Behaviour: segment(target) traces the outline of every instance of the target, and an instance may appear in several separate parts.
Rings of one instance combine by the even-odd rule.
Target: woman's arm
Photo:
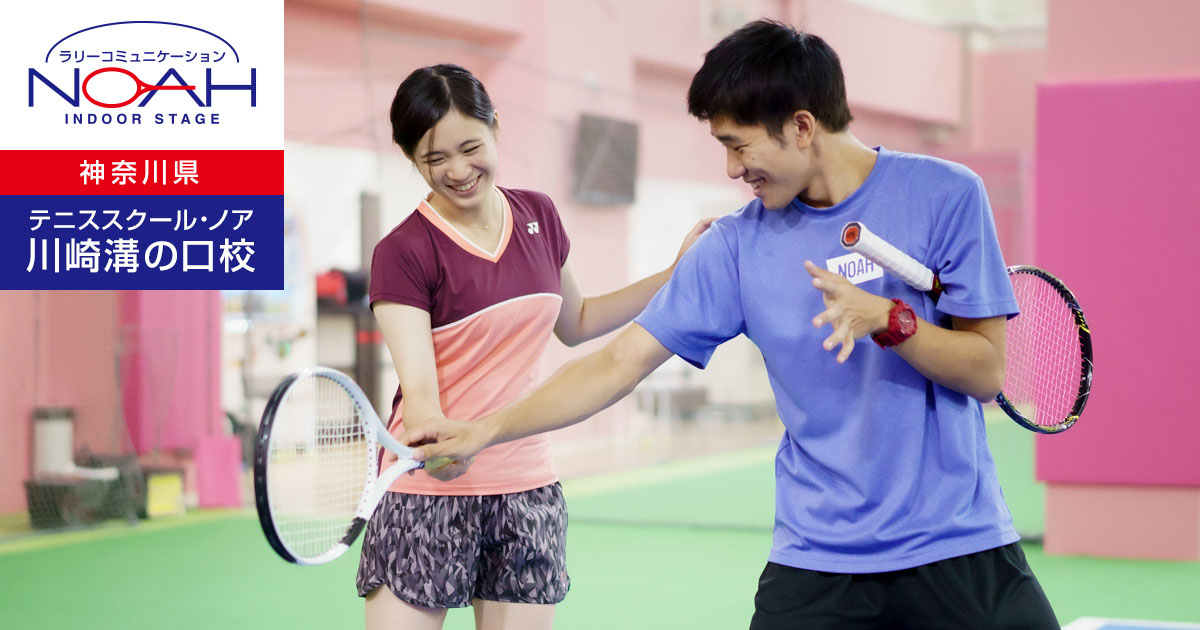
[[[716,218],[709,218],[699,221],[686,236],[674,261],[670,267],[616,291],[598,296],[582,297],[569,259],[562,267],[561,278],[563,303],[554,330],[557,337],[566,345],[573,346],[606,334],[628,323],[642,311],[654,295],[669,279],[679,259]]]
[[[379,301],[374,304],[373,311],[391,355],[393,364],[399,379],[403,400],[403,420],[406,431],[411,431],[432,420],[444,418],[440,397],[429,313],[419,308],[387,301]],[[463,474],[470,462],[456,462],[428,472],[438,480],[446,481]],[[388,456],[395,458],[389,451]]]

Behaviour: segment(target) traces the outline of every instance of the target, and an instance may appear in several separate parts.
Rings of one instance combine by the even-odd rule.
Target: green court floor
[[[0,629],[274,629],[298,630],[361,627],[362,604],[354,592],[356,550],[333,564],[314,568],[293,567],[277,559],[266,545],[252,511],[197,512],[178,520],[68,534],[28,537],[0,544]],[[572,480],[564,484],[571,516],[567,547],[573,589],[558,613],[556,627],[570,629],[744,628],[749,620],[756,581],[770,547],[772,452],[771,447],[595,478]],[[1046,556],[1037,544],[1027,544],[1026,552],[1064,624],[1084,615],[1200,622],[1200,564]],[[1024,503],[1038,503],[1039,489],[1015,468],[1032,464],[1021,452],[1012,458],[1002,452],[1009,441],[1017,452],[1029,435],[1014,426],[1002,425],[993,446],[1004,477],[1011,474],[1016,481],[1005,489],[1015,514]],[[450,613],[447,629],[472,628],[469,609]],[[1040,531],[1040,512],[1020,516],[1027,531]]]

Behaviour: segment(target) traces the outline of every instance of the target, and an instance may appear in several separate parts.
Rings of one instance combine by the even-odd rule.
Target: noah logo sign
[[[856,285],[873,279],[882,278],[884,269],[856,252],[829,259],[825,263],[828,270],[843,276]]]

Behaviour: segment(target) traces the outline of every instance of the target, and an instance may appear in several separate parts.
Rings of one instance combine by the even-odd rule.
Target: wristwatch
[[[894,304],[889,313],[887,330],[872,335],[873,340],[881,347],[886,348],[900,344],[916,333],[917,323],[915,314],[911,306],[899,299],[892,299]]]

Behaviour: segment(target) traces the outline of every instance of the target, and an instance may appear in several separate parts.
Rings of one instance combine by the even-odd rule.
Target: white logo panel
[[[843,276],[856,285],[874,279],[881,278],[884,272],[883,268],[857,253],[851,253],[846,255],[828,259],[825,266],[828,270]]]

